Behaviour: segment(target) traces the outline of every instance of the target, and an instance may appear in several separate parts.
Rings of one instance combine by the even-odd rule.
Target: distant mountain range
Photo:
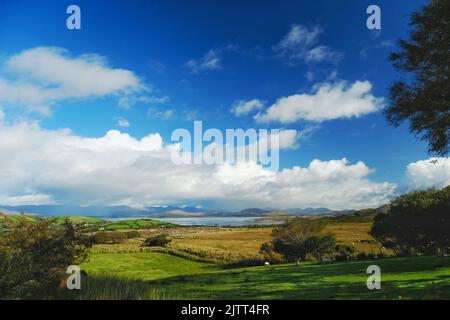
[[[285,209],[270,209],[250,208],[237,212],[229,212],[217,210],[209,210],[196,207],[162,206],[135,208],[127,206],[88,206],[64,205],[35,205],[13,206],[0,206],[0,211],[15,213],[21,212],[44,216],[81,216],[106,218],[135,217],[161,218],[192,217],[234,216],[239,217],[271,217],[290,216],[297,215],[301,216],[318,215],[335,215],[353,213],[357,211],[353,210],[346,210],[336,211],[326,208],[307,208],[303,209],[299,208]]]

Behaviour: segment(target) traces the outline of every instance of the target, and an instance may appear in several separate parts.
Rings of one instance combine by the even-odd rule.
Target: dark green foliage
[[[260,248],[260,252],[264,254],[271,254],[273,250],[273,247],[271,243],[265,242],[267,243],[263,243]]]
[[[352,259],[355,255],[355,250],[353,246],[338,244],[335,248],[335,259],[338,260],[347,260]]]
[[[89,242],[79,237],[78,233],[69,221],[56,227],[48,220],[33,222],[21,217],[15,223],[7,223],[7,230],[0,238],[0,299],[17,299],[38,298],[44,294],[48,297],[56,292],[68,266],[80,264],[88,257]]]
[[[148,247],[158,246],[162,247],[167,245],[167,244],[171,242],[171,240],[168,234],[162,233],[164,234],[159,234],[155,236],[151,237],[148,238],[144,241],[143,246],[150,246]]]
[[[379,214],[375,219],[371,232],[374,237],[386,247],[393,249],[398,255],[433,254],[441,254],[450,253],[450,185],[444,189],[440,190],[432,189],[426,191],[414,192],[403,195],[392,201],[390,211],[386,214]]]
[[[305,219],[299,218],[295,218],[274,229],[273,234],[273,250],[276,252],[284,255],[286,261],[295,261],[299,259],[303,260],[313,258],[319,260],[325,255],[331,253],[336,245],[336,241],[335,236],[331,234],[323,235],[319,233],[326,225],[320,220]]]
[[[308,237],[304,242],[304,246],[306,254],[311,256],[318,260],[319,260],[325,255],[330,254],[333,252],[336,245],[336,239],[334,235],[332,234],[321,235],[317,234]]]
[[[396,69],[404,73],[406,77],[393,83],[390,88],[390,104],[386,112],[386,117],[392,125],[397,126],[405,120],[409,120],[411,131],[429,144],[429,152],[441,155],[448,154],[450,137],[450,0],[432,0],[418,12],[412,14],[410,23],[412,27],[409,40],[399,40],[400,51],[393,53],[389,57]]]

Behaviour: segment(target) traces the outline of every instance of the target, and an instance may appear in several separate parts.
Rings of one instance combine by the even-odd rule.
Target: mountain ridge
[[[65,215],[110,218],[133,217],[163,218],[188,217],[221,217],[225,216],[236,217],[266,217],[289,216],[298,216],[333,215],[353,213],[357,210],[334,210],[327,208],[307,208],[273,209],[249,208],[236,212],[232,212],[217,210],[213,210],[190,206],[154,206],[134,208],[129,206],[119,205],[121,206],[89,206],[67,205],[34,205],[12,206],[4,206],[0,205],[0,210],[18,213],[21,212],[43,216],[58,216]]]

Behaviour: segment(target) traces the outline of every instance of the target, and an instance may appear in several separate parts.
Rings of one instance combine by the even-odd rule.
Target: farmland
[[[94,254],[89,262],[84,265],[89,274],[85,282],[86,290],[65,298],[102,299],[273,299],[431,299],[450,299],[450,257],[441,257],[387,258],[380,260],[353,261],[328,264],[306,263],[299,266],[292,265],[277,265],[272,267],[228,268],[219,265],[195,262],[161,253],[148,253],[138,254],[115,253],[111,254]],[[373,264],[379,265],[382,271],[382,289],[371,291],[366,288],[366,267]]]
[[[382,252],[381,246],[369,233],[372,222],[365,219],[329,221],[321,233],[334,233],[338,244],[352,246],[357,254],[370,255],[362,258],[326,264],[318,262],[303,262],[299,265],[283,264],[281,255],[277,264],[267,267],[263,266],[266,257],[260,252],[261,245],[272,240],[272,226],[250,227],[184,227],[148,219],[139,219],[113,222],[95,218],[71,217],[51,218],[56,226],[67,220],[81,227],[84,234],[107,233],[126,233],[133,232],[134,236],[119,242],[94,244],[90,252],[89,259],[80,266],[87,274],[82,280],[82,290],[74,292],[62,291],[56,299],[417,299],[450,299],[450,257],[427,256],[403,258],[394,256],[387,250],[383,251],[385,258],[372,259]],[[382,290],[368,290],[366,286],[367,275],[366,268],[374,264],[380,266],[382,273]],[[172,240],[166,247],[143,247],[144,239],[166,232]],[[18,217],[2,215],[2,219],[17,223]],[[40,221],[44,218],[25,216],[28,221]]]
[[[168,233],[171,237],[172,241],[167,248],[183,252],[217,263],[237,263],[240,261],[257,261],[264,262],[264,258],[260,251],[261,244],[271,241],[272,227],[245,228],[205,227],[172,227],[164,230],[152,228],[140,231],[142,239],[131,239],[119,244],[106,244],[94,246],[93,252],[139,252],[144,238],[162,232]],[[336,235],[338,243],[346,245],[354,246],[357,253],[362,252],[375,255],[380,253],[381,246],[368,234],[371,224],[366,222],[356,223],[346,223],[329,224],[323,231],[325,233],[331,232]]]

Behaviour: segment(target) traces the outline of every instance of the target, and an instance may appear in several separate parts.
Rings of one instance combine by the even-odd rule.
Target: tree
[[[169,236],[168,234],[164,233],[148,238],[144,241],[143,246],[150,246],[148,247],[157,246],[161,246],[161,247],[165,246],[172,241]]]
[[[269,242],[265,242],[267,243],[263,243],[260,247],[260,253],[265,254],[263,255],[268,255],[272,254],[273,250],[273,245]]]
[[[6,221],[7,230],[3,232],[0,238],[0,298],[15,299],[48,297],[57,290],[68,266],[79,264],[87,259],[90,242],[80,237],[74,227],[68,220],[62,225],[56,225],[50,220],[31,222],[23,215],[17,222]]]
[[[428,143],[428,152],[440,155],[448,155],[450,144],[450,81],[449,77],[450,71],[450,0],[431,0],[429,4],[423,7],[421,11],[412,13],[410,22],[412,29],[409,41],[400,39],[398,43],[400,51],[390,54],[389,58],[395,69],[405,74],[405,78],[396,81],[391,85],[389,98],[390,103],[385,112],[388,122],[397,127],[405,120],[409,120],[411,132]]]
[[[320,233],[326,225],[321,220],[311,219],[294,218],[282,225],[274,229],[272,236],[273,236],[273,250],[284,255],[286,261],[295,261],[299,259],[305,260],[310,257],[320,260],[322,256],[332,252],[336,244],[336,240],[333,234],[328,234],[324,235]]]
[[[440,190],[432,189],[424,191],[408,193],[399,197],[391,202],[391,207],[389,212],[385,214],[379,214],[375,218],[371,233],[377,241],[381,242],[385,247],[393,249],[398,255],[433,254],[444,254],[450,252],[450,186]]]
[[[316,259],[320,261],[324,255],[329,254],[333,252],[336,246],[336,237],[332,234],[328,234],[324,235],[313,235],[309,237],[305,240],[305,245],[304,243],[306,253],[312,255]]]

